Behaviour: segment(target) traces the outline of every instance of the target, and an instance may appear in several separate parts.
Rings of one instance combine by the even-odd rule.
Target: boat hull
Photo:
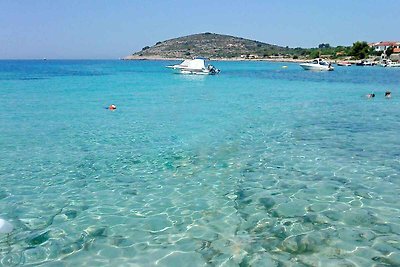
[[[331,71],[335,68],[327,66],[326,66],[315,64],[304,63],[299,65],[305,70],[316,71]]]
[[[216,73],[211,73],[210,71],[202,70],[196,70],[184,69],[180,69],[178,72],[178,73],[185,74],[203,75],[212,75]]]
[[[356,63],[357,66],[374,66],[377,64],[373,62],[362,62],[360,63]]]
[[[386,67],[390,67],[391,68],[396,67],[400,67],[400,63],[392,63],[385,66]]]

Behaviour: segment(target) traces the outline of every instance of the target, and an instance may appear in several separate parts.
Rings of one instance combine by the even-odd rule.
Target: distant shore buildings
[[[400,60],[400,42],[398,41],[379,41],[381,42],[373,43],[369,43],[369,46],[373,48],[375,52],[385,52],[389,47],[393,48],[393,51],[391,55],[390,54],[390,59],[395,60]]]
[[[239,56],[241,57],[239,58],[246,59],[257,59],[260,57],[257,55],[249,54],[245,55],[243,54]]]
[[[399,53],[400,51],[400,42],[394,41],[380,41],[382,42],[373,43],[369,43],[369,46],[374,48],[374,50],[378,52],[381,51],[383,52],[384,51],[388,48],[391,47],[398,50]]]

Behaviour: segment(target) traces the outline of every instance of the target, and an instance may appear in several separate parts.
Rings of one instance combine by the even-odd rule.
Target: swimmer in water
[[[116,110],[116,106],[113,104],[112,104],[107,108],[110,110]]]
[[[386,91],[385,94],[385,98],[391,98],[391,92],[390,91]]]
[[[368,98],[374,98],[375,96],[375,95],[373,92],[372,94],[368,94],[367,97]]]

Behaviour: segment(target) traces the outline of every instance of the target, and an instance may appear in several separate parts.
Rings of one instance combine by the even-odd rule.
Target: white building
[[[382,42],[374,43],[370,43],[369,46],[374,48],[374,50],[378,52],[378,51],[382,51],[382,52],[386,50],[387,48],[392,47],[395,49],[400,49],[400,42],[392,41],[380,41]]]

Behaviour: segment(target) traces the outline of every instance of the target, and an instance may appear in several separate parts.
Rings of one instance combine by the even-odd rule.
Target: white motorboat
[[[358,66],[375,66],[376,64],[375,62],[367,60],[363,60],[355,64]]]
[[[337,62],[337,65],[340,66],[351,66],[351,63],[343,61],[344,62]]]
[[[176,70],[180,73],[185,74],[192,74],[209,75],[219,74],[220,70],[209,64],[206,67],[205,58],[196,58],[194,59],[188,59],[179,64],[167,66],[165,67],[170,68]]]
[[[394,62],[389,59],[383,59],[380,64],[380,66],[385,67],[400,67],[400,62]]]
[[[385,67],[400,67],[400,62],[392,62]]]
[[[332,63],[327,62],[320,58],[316,58],[310,63],[304,63],[300,64],[301,67],[306,70],[319,71],[333,71],[334,69],[331,64]]]

